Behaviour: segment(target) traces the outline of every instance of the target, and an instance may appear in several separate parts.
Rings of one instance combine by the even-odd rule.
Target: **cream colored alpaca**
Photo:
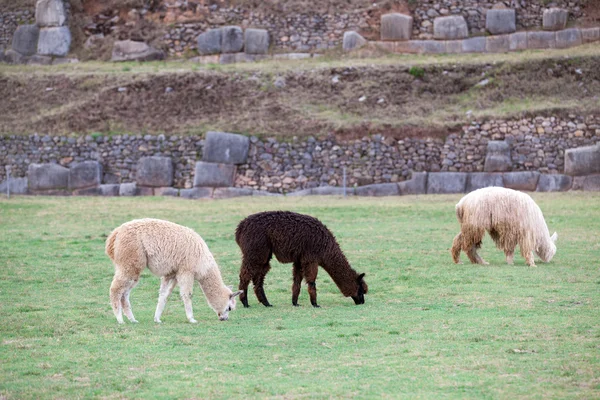
[[[499,187],[489,187],[474,191],[464,196],[456,206],[456,214],[462,230],[454,239],[451,253],[455,263],[459,262],[461,250],[465,252],[472,263],[489,264],[476,253],[487,230],[499,249],[505,252],[507,263],[512,264],[516,245],[518,244],[522,255],[529,266],[535,266],[533,251],[545,262],[549,262],[556,253],[556,244],[557,234],[550,235],[542,213],[539,207],[529,195],[515,190]]]
[[[115,274],[110,289],[110,298],[112,307],[118,322],[123,323],[122,311],[131,322],[137,322],[132,312],[129,297],[131,291],[138,282],[141,273],[147,266],[153,274],[161,277],[161,282],[158,302],[154,318],[158,324],[168,298],[177,283],[179,284],[186,315],[190,323],[196,323],[193,314],[191,299],[194,281],[198,281],[210,306],[217,314],[220,320],[227,320],[229,311],[235,309],[235,299],[242,291],[232,293],[231,289],[224,285],[217,263],[202,238],[191,229],[166,221],[155,219],[141,219],[128,222],[115,229],[108,237],[106,243],[106,253],[115,264]]]

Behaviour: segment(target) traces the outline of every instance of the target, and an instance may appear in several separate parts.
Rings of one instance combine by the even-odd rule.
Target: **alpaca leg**
[[[180,287],[180,294],[184,304],[185,311],[187,318],[190,323],[197,323],[193,316],[192,300],[194,279],[193,275],[189,274],[190,275],[186,274],[177,276],[177,281]]]
[[[316,308],[321,307],[317,303],[317,296],[316,281],[318,270],[318,264],[309,264],[303,266],[304,276],[307,283],[311,304]]]
[[[123,320],[122,311],[123,311],[122,300],[128,286],[129,279],[120,275],[121,274],[116,273],[111,284],[110,291],[110,299],[112,308],[115,316],[119,324],[123,324]]]
[[[130,322],[134,323],[138,323],[133,314],[129,298],[131,290],[138,284],[138,280],[130,280],[127,288],[124,294],[121,299],[122,303],[123,312]]]
[[[178,281],[173,277],[162,277],[159,292],[159,297],[157,306],[154,318],[154,322],[161,323],[160,318],[164,310],[168,298],[171,294],[174,288]]]
[[[490,264],[481,258],[477,251],[481,246],[482,239],[485,233],[485,229],[471,229],[472,231],[470,238],[469,243],[463,242],[463,249],[466,253],[471,263],[475,263],[485,265]],[[464,248],[467,247],[467,249]]]
[[[451,253],[452,257],[455,264],[459,264],[460,262],[460,255],[462,244],[462,234],[460,233],[454,237]]]
[[[513,265],[514,261],[514,248],[511,250],[505,250],[506,262],[511,265]]]
[[[267,272],[270,268],[269,264],[267,264],[265,269],[260,271],[253,276],[253,280],[254,290],[256,295],[258,299],[264,306],[269,307],[273,306],[269,302],[264,291],[264,280]]]
[[[534,259],[533,250],[527,243],[521,242],[519,245],[521,254],[525,259],[526,260],[526,264],[531,267],[536,267]]]
[[[300,292],[301,288],[302,274],[302,268],[300,263],[294,262],[293,270],[293,274],[292,297],[292,302],[293,306],[298,306],[298,299]]]
[[[240,295],[240,299],[244,307],[247,308],[249,307],[248,300],[248,296],[247,294],[248,290],[248,286],[252,278],[252,274],[249,272],[249,268],[247,268],[245,264],[243,264],[240,271],[240,282],[238,286],[238,290],[242,290],[244,292]]]

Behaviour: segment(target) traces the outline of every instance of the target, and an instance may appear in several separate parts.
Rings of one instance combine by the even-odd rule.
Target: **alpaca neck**
[[[323,269],[327,272],[343,294],[346,296],[350,296],[355,294],[357,287],[357,282],[358,274],[351,267],[345,256],[341,251],[337,245],[335,248],[329,251],[322,264]]]

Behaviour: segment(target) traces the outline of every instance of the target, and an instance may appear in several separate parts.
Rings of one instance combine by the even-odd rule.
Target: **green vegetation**
[[[412,66],[409,70],[409,74],[416,78],[423,78],[425,74],[425,70],[423,68],[416,66]]]
[[[458,229],[453,208],[460,196],[414,196],[387,198],[251,198],[217,201],[190,201],[168,198],[84,198],[28,197],[0,198],[0,252],[3,266],[0,278],[0,399],[66,398],[408,398],[600,398],[600,274],[598,270],[600,193],[532,194],[544,212],[550,229],[559,231],[558,252],[553,262],[529,269],[518,254],[513,267],[505,264],[503,254],[486,238],[481,251],[490,266],[452,264],[448,250]],[[158,326],[152,321],[160,281],[146,271],[131,298],[138,324],[117,325],[107,298],[114,268],[104,253],[104,240],[111,230],[127,220],[142,217],[163,218],[192,227],[202,235],[218,261],[227,284],[236,285],[241,255],[233,237],[236,224],[248,214],[269,209],[287,209],[318,216],[334,233],[355,269],[365,273],[370,289],[365,306],[355,306],[351,299],[343,297],[323,269],[317,281],[320,309],[311,308],[304,284],[298,309],[291,306],[291,266],[274,262],[264,287],[274,308],[261,307],[252,293],[249,308],[232,311],[229,322],[219,322],[197,285],[193,304],[198,325],[188,324],[176,289]]]

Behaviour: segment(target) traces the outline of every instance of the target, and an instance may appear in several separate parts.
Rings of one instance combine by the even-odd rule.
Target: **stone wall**
[[[0,47],[9,48],[12,42],[12,38],[15,31],[19,25],[31,24],[35,22],[35,9],[30,10],[26,9],[23,10],[7,12],[0,10]]]
[[[600,141],[600,117],[571,115],[564,117],[539,117],[514,120],[498,120],[474,122],[443,138],[406,138],[398,140],[377,134],[352,141],[339,141],[334,138],[307,138],[284,141],[251,137],[248,161],[237,167],[235,187],[282,193],[328,185],[341,186],[345,166],[348,186],[361,186],[376,183],[390,183],[404,181],[410,177],[411,172],[483,172],[488,140],[506,140],[510,145],[512,165],[510,171],[537,171],[550,174],[563,173],[565,153],[567,149],[593,145]],[[123,183],[135,181],[138,159],[149,156],[168,156],[174,161],[174,186],[178,188],[193,188],[195,163],[203,158],[204,139],[200,137],[136,135],[69,137],[31,135],[27,136],[0,136],[0,166],[11,165],[13,177],[25,177],[30,163],[56,163],[68,167],[75,163],[88,160],[99,161],[103,167],[103,183]],[[5,168],[0,169],[0,181],[5,180]]]

